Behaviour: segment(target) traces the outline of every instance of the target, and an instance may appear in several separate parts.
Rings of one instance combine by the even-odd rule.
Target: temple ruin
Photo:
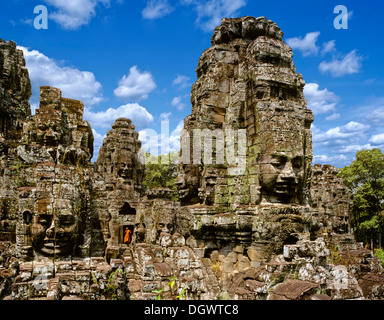
[[[93,154],[93,134],[90,124],[83,120],[84,104],[80,101],[62,97],[60,89],[46,86],[40,88],[40,105],[33,116],[30,109],[31,86],[23,55],[14,42],[0,41],[0,299],[25,300],[41,299],[56,300],[117,300],[187,299],[301,300],[384,299],[384,270],[371,251],[355,241],[349,223],[351,193],[337,174],[338,169],[329,165],[313,165],[311,124],[315,120],[303,94],[305,82],[294,66],[292,50],[283,42],[283,33],[275,23],[263,17],[247,17],[223,20],[213,33],[210,48],[204,51],[196,67],[197,79],[191,91],[192,113],[184,120],[177,180],[179,201],[174,201],[171,189],[146,189],[143,184],[145,166],[140,158],[141,143],[131,119],[117,118],[105,137],[96,162],[91,162]],[[175,286],[168,286],[172,278]]]

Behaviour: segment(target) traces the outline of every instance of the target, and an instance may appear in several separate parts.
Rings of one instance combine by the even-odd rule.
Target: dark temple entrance
[[[132,238],[134,230],[134,226],[133,225],[129,225],[127,226],[123,226],[122,235],[123,235],[122,240],[123,243],[128,245],[129,244],[132,242]]]

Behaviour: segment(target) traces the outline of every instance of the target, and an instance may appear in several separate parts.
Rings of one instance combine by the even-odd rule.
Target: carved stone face
[[[266,20],[262,19],[260,19],[257,23],[255,27],[255,32],[259,35],[265,35],[267,30],[267,26],[268,24]]]
[[[172,234],[173,230],[173,223],[171,223],[168,221],[163,221],[156,224],[157,236],[158,237],[159,237],[161,233],[167,233]],[[170,223],[167,223],[168,222]]]
[[[201,188],[197,189],[199,190],[199,196],[201,203],[204,203],[208,205],[212,205],[214,203],[215,197],[215,188],[217,176],[217,174],[214,170],[209,168],[205,168],[205,170],[202,175],[203,175]]]
[[[273,153],[267,153],[263,155],[260,160],[260,179],[262,190],[263,198],[270,202],[277,202],[288,203],[295,202],[295,198],[300,197],[304,174],[304,159],[302,153],[289,153],[275,152]]]
[[[269,30],[268,32],[271,37],[276,38],[280,40],[282,40],[283,36],[283,33],[278,27],[275,23],[269,25]]]
[[[198,191],[200,180],[200,174],[199,167],[195,165],[188,164],[188,165],[178,167],[180,168],[178,176],[175,182],[178,189],[179,197],[182,204],[193,204],[198,202]]]
[[[337,216],[333,218],[333,231],[336,233],[343,234],[347,232],[348,232],[349,226],[349,221],[347,216]]]
[[[60,135],[61,134],[56,131],[56,127],[45,123],[40,123],[38,126],[37,135],[37,139],[42,145],[47,146],[53,147],[58,145],[58,140]]]
[[[136,223],[135,226],[134,231],[136,242],[143,242],[145,241],[146,229],[145,223],[141,223]]]
[[[160,214],[157,216],[155,228],[156,228],[156,235],[157,239],[159,238],[161,233],[166,233],[171,234],[173,233],[174,225],[174,217],[172,214],[162,213],[164,214]]]
[[[68,214],[59,214],[55,216],[50,214],[38,214],[33,217],[31,231],[34,250],[39,253],[45,256],[64,256],[71,255],[76,247],[77,244],[79,224],[76,216]]]
[[[131,179],[133,175],[133,169],[131,163],[119,163],[117,167],[118,176],[125,179]]]

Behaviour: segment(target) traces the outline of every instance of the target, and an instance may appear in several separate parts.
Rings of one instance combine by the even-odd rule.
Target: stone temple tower
[[[305,83],[301,75],[297,73],[292,60],[292,50],[283,41],[283,33],[276,24],[266,18],[243,17],[235,19],[223,19],[221,25],[216,28],[212,37],[212,46],[203,52],[196,70],[198,79],[193,86],[191,96],[192,114],[185,119],[181,142],[182,156],[177,183],[184,214],[191,215],[192,231],[206,246],[221,247],[236,243],[254,247],[261,259],[268,258],[271,252],[282,249],[283,244],[296,241],[304,235],[308,236],[316,229],[312,214],[308,205],[312,156],[312,140],[310,128],[314,116],[308,108],[303,92]]]
[[[106,222],[104,236],[104,238],[107,243],[107,257],[115,255],[121,245],[128,244],[131,240],[133,234],[137,207],[144,190],[143,188],[144,164],[139,161],[139,151],[141,147],[141,143],[138,139],[138,133],[135,128],[130,119],[122,118],[118,118],[112,126],[112,130],[109,130],[100,149],[96,165],[96,170],[101,178],[101,183],[97,185],[95,192],[108,201],[98,201],[97,206],[99,212],[102,220]],[[124,244],[124,234],[128,232],[129,236]]]

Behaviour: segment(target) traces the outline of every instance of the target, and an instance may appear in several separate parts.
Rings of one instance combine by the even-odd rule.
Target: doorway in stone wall
[[[127,245],[131,243],[132,242],[132,238],[134,230],[134,226],[132,225],[126,225],[122,227],[122,243],[127,244]]]

